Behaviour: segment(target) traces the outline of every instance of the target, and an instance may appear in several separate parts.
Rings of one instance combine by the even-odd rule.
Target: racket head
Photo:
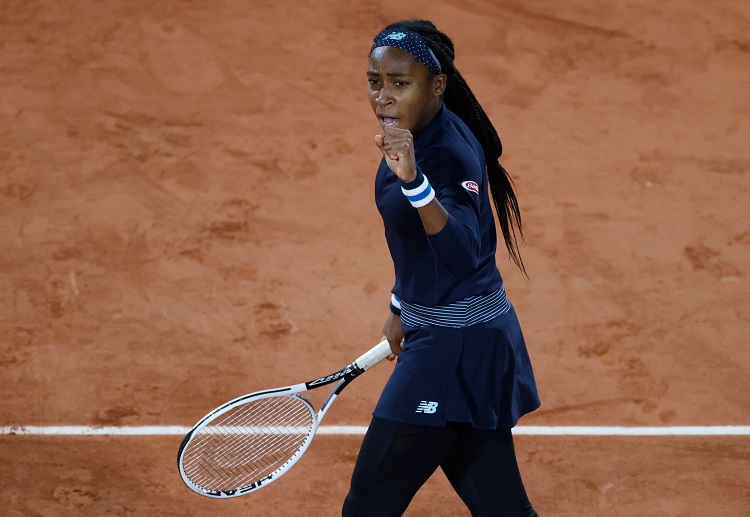
[[[244,396],[229,402],[208,414],[185,436],[178,453],[178,463],[181,476],[186,485],[198,494],[213,498],[229,498],[247,494],[270,484],[295,464],[309,447],[318,425],[318,417],[310,402],[297,393],[266,392]]]

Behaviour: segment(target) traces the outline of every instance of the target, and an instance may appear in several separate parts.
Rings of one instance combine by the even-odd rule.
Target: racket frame
[[[203,496],[220,499],[236,497],[247,494],[270,484],[295,465],[307,450],[322,420],[334,401],[345,387],[354,379],[387,357],[392,353],[387,340],[383,340],[346,367],[332,374],[307,382],[274,389],[250,393],[231,400],[211,411],[195,424],[183,439],[178,452],[178,468],[184,482],[193,491]],[[269,474],[258,480],[240,487],[224,490],[214,490],[202,487],[191,480],[185,471],[183,463],[184,454],[196,433],[227,412],[249,402],[277,396],[285,396],[294,397],[302,401],[310,411],[312,418],[312,424],[310,430],[302,443],[290,458],[283,464]],[[337,383],[316,413],[311,403],[300,393],[332,384]]]

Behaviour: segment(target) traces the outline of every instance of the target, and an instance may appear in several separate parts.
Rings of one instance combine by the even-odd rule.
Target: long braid
[[[464,79],[454,65],[455,52],[453,43],[447,35],[437,29],[433,23],[426,20],[403,20],[385,27],[389,29],[405,29],[419,34],[437,57],[448,79],[444,99],[446,106],[463,120],[479,141],[484,151],[489,185],[506,246],[512,259],[522,272],[526,272],[520,253],[516,236],[516,230],[523,239],[523,234],[520,211],[512,179],[499,162],[502,151],[502,144],[495,128]]]

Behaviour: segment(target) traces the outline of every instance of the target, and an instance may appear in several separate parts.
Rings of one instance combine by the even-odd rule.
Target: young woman
[[[515,311],[506,296],[495,259],[496,229],[490,199],[494,200],[505,243],[516,264],[523,270],[514,231],[521,231],[520,215],[511,180],[498,161],[502,147],[493,126],[454,65],[454,49],[451,40],[426,20],[409,20],[390,25],[376,36],[369,57],[367,96],[384,131],[374,139],[383,156],[376,178],[376,202],[384,222],[386,239],[393,259],[396,278],[389,312],[383,330],[398,361],[376,407],[357,460],[343,510],[344,517],[361,516],[386,517],[402,515],[417,491],[439,465],[474,517],[535,516],[521,480],[510,431],[521,416],[540,406],[530,361]]]

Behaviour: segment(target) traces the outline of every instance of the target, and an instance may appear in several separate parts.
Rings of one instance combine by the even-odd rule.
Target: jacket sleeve
[[[438,233],[427,237],[433,251],[440,261],[453,275],[462,280],[471,276],[476,270],[479,264],[480,248],[479,205],[480,205],[479,186],[487,183],[482,181],[484,173],[483,164],[479,165],[473,156],[464,157],[441,152],[440,161],[441,174],[435,174],[436,185],[426,169],[432,164],[427,163],[423,165],[423,171],[435,189],[437,198],[449,215],[447,225]]]

